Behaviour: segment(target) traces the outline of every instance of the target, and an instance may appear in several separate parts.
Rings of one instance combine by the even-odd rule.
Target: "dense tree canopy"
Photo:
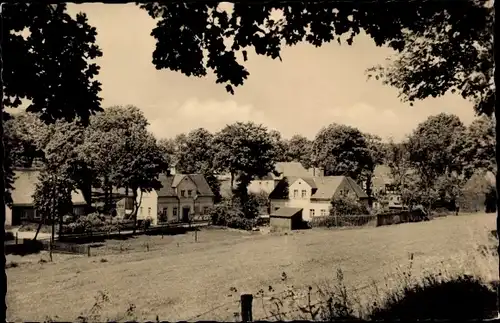
[[[96,43],[97,30],[88,24],[86,14],[80,13],[74,18],[67,13],[65,4],[52,5],[40,3],[3,4],[2,32],[3,88],[4,93],[3,104],[8,107],[19,107],[23,98],[31,101],[27,110],[33,112],[41,112],[40,117],[48,123],[60,119],[72,120],[77,115],[85,122],[93,112],[100,111],[100,83],[94,79],[98,74],[99,68],[92,60],[103,55]]]
[[[327,127],[322,128],[317,134],[312,146],[312,158],[315,167],[320,167],[325,170],[325,175],[333,176],[338,175],[342,175],[349,176],[355,180],[359,180],[363,171],[371,161],[371,156],[365,136],[357,129],[350,126],[336,124],[332,124]]]
[[[312,141],[303,136],[299,135],[293,135],[287,143],[288,153],[288,157],[293,161],[299,162],[307,169],[312,166],[312,162],[311,158],[312,154]]]
[[[238,181],[239,190],[241,194],[246,194],[246,189],[249,183],[253,178],[266,175],[270,172],[274,171],[275,157],[275,143],[265,127],[251,122],[239,122],[228,125],[215,135],[214,142],[214,146],[217,152],[214,160],[219,170],[226,171],[231,174],[231,188],[234,180]]]
[[[312,3],[290,2],[274,3],[236,3],[228,11],[219,3],[154,3],[140,4],[157,23],[151,34],[157,41],[153,56],[153,63],[157,69],[170,69],[191,76],[201,77],[207,75],[207,70],[213,70],[219,83],[225,84],[228,91],[233,93],[233,86],[242,85],[249,73],[241,63],[247,59],[247,51],[253,48],[257,54],[281,59],[280,52],[284,45],[290,46],[305,41],[317,47],[333,40],[350,44],[362,29],[380,46],[384,45],[400,51],[408,47],[410,52],[416,52],[415,36],[425,35],[437,44],[450,44],[437,47],[438,54],[449,55],[453,58],[448,66],[457,66],[458,73],[465,60],[460,55],[464,53],[469,57],[481,56],[480,51],[474,48],[474,41],[485,38],[485,27],[489,24],[490,10],[484,7],[485,1],[469,0],[458,4],[445,1],[385,1],[381,2],[359,1],[335,1]],[[438,87],[440,82],[431,75],[421,75]],[[435,69],[437,75],[450,73],[440,65]],[[431,95],[422,93],[418,98]]]

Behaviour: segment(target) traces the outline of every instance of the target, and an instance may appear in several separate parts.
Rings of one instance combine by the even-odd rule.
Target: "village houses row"
[[[291,214],[301,213],[302,220],[309,221],[315,217],[328,215],[331,207],[331,201],[334,196],[349,196],[368,206],[368,197],[362,187],[349,177],[343,176],[324,176],[323,171],[317,168],[305,169],[299,162],[281,162],[276,164],[276,174],[272,173],[251,182],[248,188],[249,192],[266,194],[270,200],[265,216],[281,214],[287,216]],[[166,174],[161,174],[159,178],[163,188],[149,192],[138,193],[138,220],[150,219],[153,225],[176,222],[187,222],[193,219],[208,220],[210,210],[214,205],[214,195],[204,176],[200,174],[176,174],[173,168]],[[13,226],[19,225],[25,221],[40,221],[40,216],[34,208],[32,196],[38,179],[39,169],[16,169],[14,187],[12,194],[12,207],[6,207],[6,224]],[[373,179],[374,190],[385,191],[389,194],[389,208],[401,208],[400,196],[395,192],[391,190],[391,182],[386,166],[379,166]],[[131,192],[126,193],[124,189],[116,189],[113,193],[113,198],[116,203],[116,207],[113,213],[117,218],[124,218],[133,211],[133,198]],[[80,215],[84,213],[85,202],[81,193],[75,192],[73,196],[74,213]],[[228,196],[231,192],[230,176],[219,174],[218,179],[221,184],[221,196]],[[93,193],[95,200],[102,196],[102,192],[96,189]],[[376,201],[373,206],[377,207]]]

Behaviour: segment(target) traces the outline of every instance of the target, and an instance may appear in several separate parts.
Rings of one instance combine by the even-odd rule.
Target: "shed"
[[[282,230],[292,230],[299,229],[302,224],[302,208],[281,207],[270,215],[270,225],[272,229],[281,231]]]

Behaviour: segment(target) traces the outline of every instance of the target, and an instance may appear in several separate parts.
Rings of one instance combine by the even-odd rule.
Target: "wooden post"
[[[90,250],[91,248],[89,244],[87,247],[87,254],[89,258],[91,255],[91,251]]]
[[[52,252],[52,243],[54,242],[50,241],[49,242],[49,255],[51,263],[53,261]]]
[[[240,299],[241,307],[241,316],[242,322],[251,322],[252,320],[252,307],[253,295],[251,294],[242,294]]]
[[[16,230],[15,239],[15,243],[17,246],[18,242],[18,233]]]
[[[198,240],[197,237],[197,233],[198,231],[196,227],[195,232],[195,242],[199,241]]]

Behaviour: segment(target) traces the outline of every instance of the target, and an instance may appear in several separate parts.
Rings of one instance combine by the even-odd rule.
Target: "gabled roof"
[[[298,180],[301,179],[308,183],[312,188],[312,194],[311,199],[326,199],[330,200],[337,192],[341,184],[346,181],[350,188],[354,191],[358,198],[368,198],[367,194],[363,190],[352,178],[345,176],[324,176],[320,177],[286,177],[279,181],[275,188],[268,197],[272,199],[279,199],[283,198],[288,187]]]
[[[302,208],[283,207],[280,208],[272,213],[271,216],[282,217],[292,217],[303,210]]]
[[[331,199],[338,189],[340,185],[345,178],[345,176],[327,176],[325,177],[320,177],[314,178],[317,188],[317,190],[312,194],[311,199]]]
[[[369,198],[369,197],[363,189],[350,177],[346,177],[346,179],[351,187],[352,190],[354,191],[358,198],[362,199],[365,198]]]
[[[164,174],[159,175],[159,179],[163,187],[157,190],[158,196],[177,196],[175,189],[180,182],[182,180],[186,177],[192,180],[195,184],[197,188],[197,192],[198,196],[215,196],[205,178],[202,174],[180,174],[172,175],[168,176]]]

